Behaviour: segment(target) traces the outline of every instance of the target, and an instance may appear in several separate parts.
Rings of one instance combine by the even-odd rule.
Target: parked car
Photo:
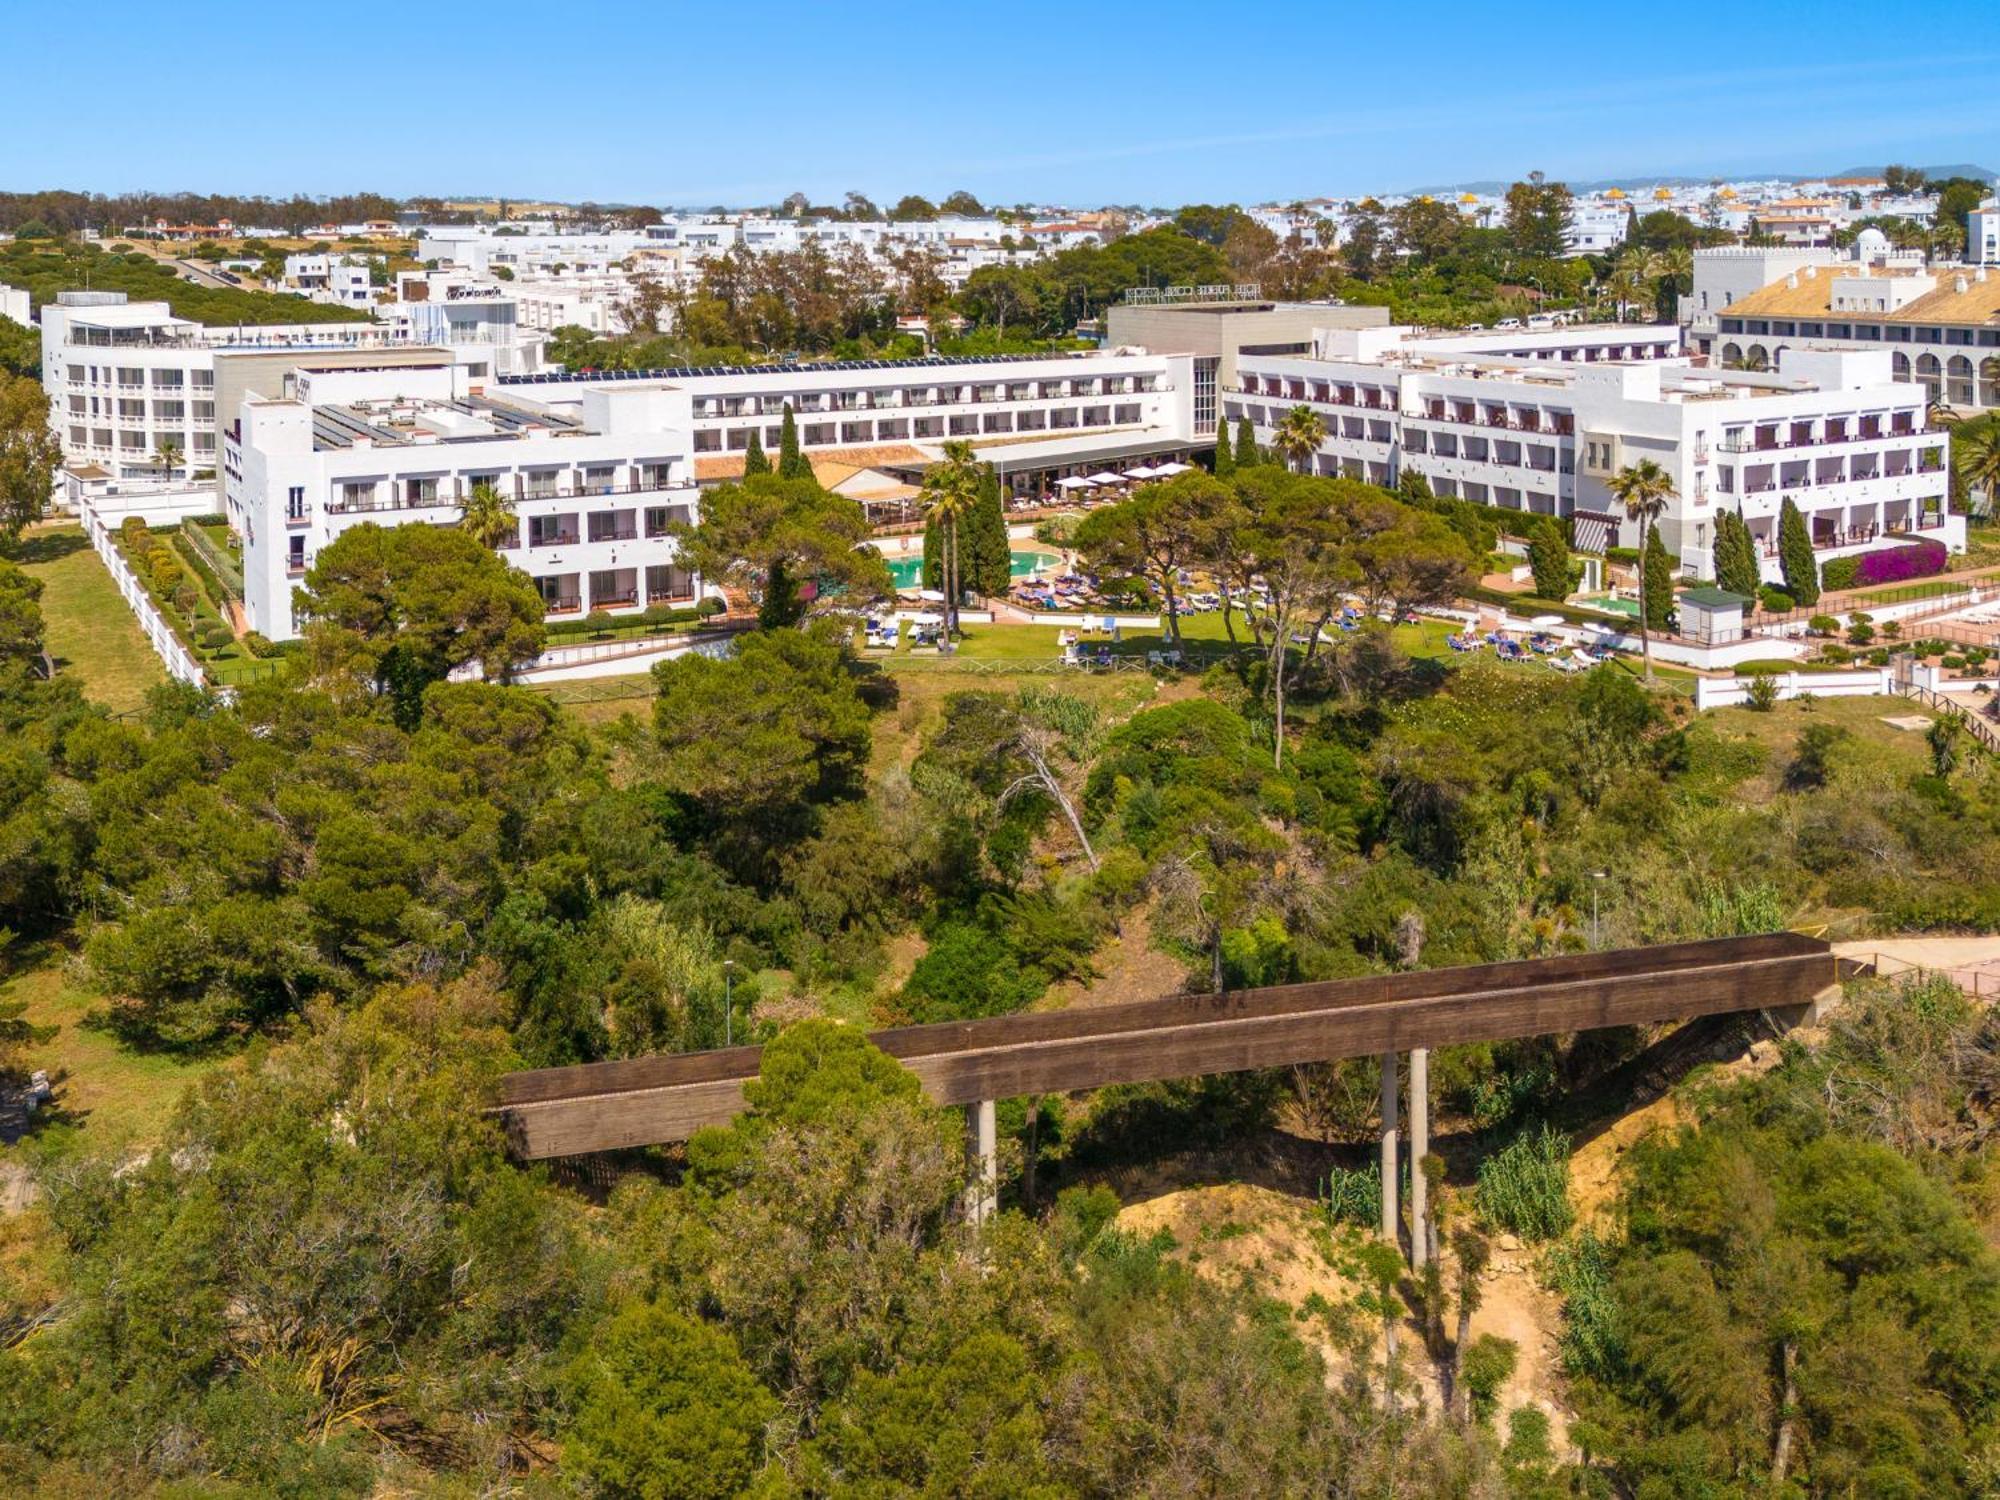
[[[1510,331],[1520,329],[1522,325],[1521,319],[1514,317],[1502,318],[1494,325],[1496,330]]]

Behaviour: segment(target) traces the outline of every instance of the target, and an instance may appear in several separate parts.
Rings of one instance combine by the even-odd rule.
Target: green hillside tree
[[[1817,603],[1820,595],[1820,580],[1809,533],[1802,514],[1788,495],[1782,502],[1779,527],[1779,556],[1786,590],[1799,608],[1808,608]]]

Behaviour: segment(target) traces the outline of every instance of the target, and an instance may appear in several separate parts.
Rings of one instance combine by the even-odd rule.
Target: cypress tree
[[[939,522],[935,516],[927,516],[923,536],[921,587],[934,590],[943,590],[943,542]]]
[[[1674,568],[1656,522],[1648,529],[1643,556],[1646,625],[1651,630],[1666,630],[1674,603]]]
[[[963,573],[966,586],[988,596],[1005,595],[1011,582],[1011,560],[1000,481],[996,470],[989,464],[983,468],[977,501],[973,507],[961,536],[966,555]]]
[[[1809,533],[1802,515],[1790,498],[1786,497],[1782,503],[1779,527],[1779,555],[1786,591],[1801,609],[1817,604],[1820,593],[1820,581]]]
[[[1218,417],[1214,472],[1217,477],[1226,477],[1235,470],[1235,457],[1232,447],[1226,417]]]
[[[1239,419],[1235,456],[1235,468],[1254,467],[1262,461],[1255,438],[1253,427],[1248,416]]]
[[[758,430],[753,428],[750,433],[748,446],[745,451],[744,466],[744,478],[770,473],[771,467],[762,447]]]
[[[812,478],[811,466],[800,449],[794,413],[790,404],[786,403],[783,410],[778,476],[783,479]]]
[[[1568,596],[1571,566],[1569,549],[1564,540],[1559,526],[1553,517],[1542,517],[1534,526],[1530,541],[1529,559],[1534,579],[1536,596],[1559,603]]]
[[[1754,541],[1740,513],[1723,512],[1718,516],[1714,558],[1717,582],[1724,589],[1753,599],[1757,597],[1761,576]]]

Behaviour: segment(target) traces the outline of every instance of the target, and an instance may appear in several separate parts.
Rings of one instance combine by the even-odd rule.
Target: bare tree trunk
[[[1178,649],[1181,643],[1177,599],[1174,588],[1174,574],[1176,570],[1170,565],[1163,569],[1162,578],[1168,641],[1172,647]]]
[[[946,610],[945,625],[947,646],[953,643],[959,634],[958,611],[958,519],[954,514],[949,520],[946,568]]]
[[[1099,870],[1099,861],[1072,801],[1062,789],[1044,761],[1037,757],[1035,763],[1040,778],[1058,803],[1078,840],[1093,871]]]
[[[1281,620],[1274,656],[1273,680],[1275,704],[1274,769],[1282,770],[1282,757],[1284,745],[1284,683],[1288,652],[1284,626]]]
[[[1771,1477],[1772,1488],[1777,1489],[1783,1485],[1789,1465],[1794,1439],[1793,1411],[1797,1401],[1796,1365],[1798,1349],[1794,1340],[1787,1338],[1781,1344],[1780,1357],[1782,1390]]]

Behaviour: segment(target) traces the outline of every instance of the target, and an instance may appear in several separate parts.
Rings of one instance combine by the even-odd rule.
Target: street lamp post
[[[1602,882],[1608,875],[1608,870],[1595,870],[1590,873],[1592,884],[1592,950],[1600,948],[1599,911],[1599,894]]]
[[[733,972],[736,965],[733,959],[725,959],[723,965],[725,976],[725,1046],[733,1046]]]

